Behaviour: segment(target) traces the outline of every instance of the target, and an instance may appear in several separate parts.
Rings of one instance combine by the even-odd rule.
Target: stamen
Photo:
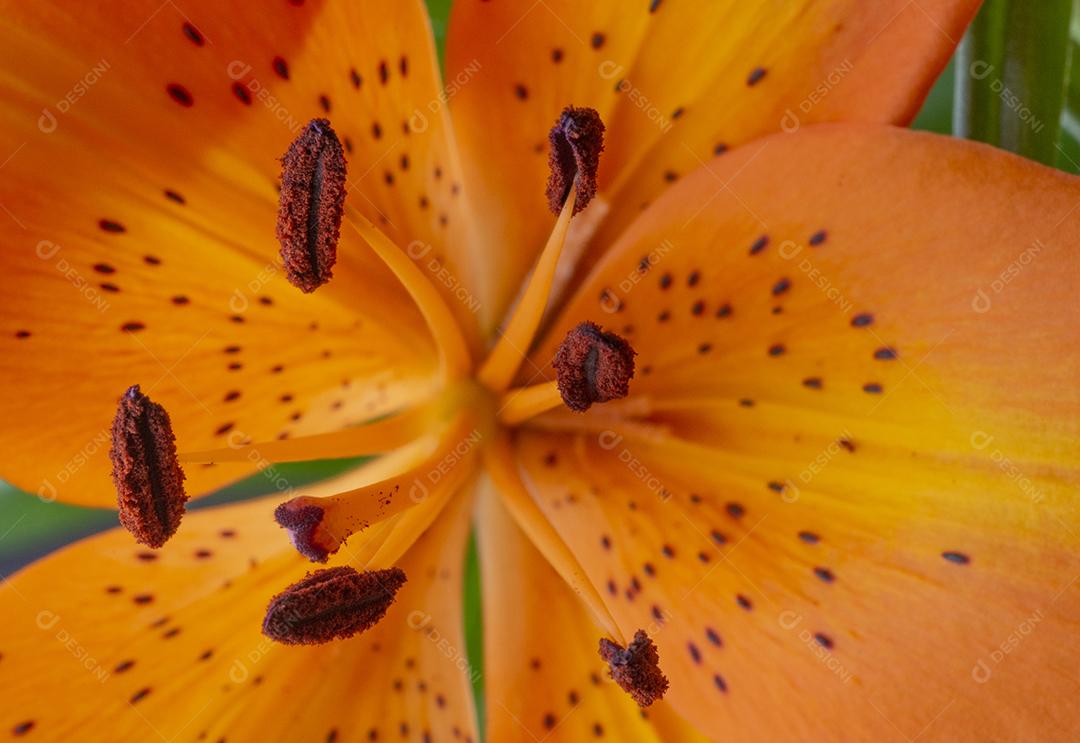
[[[346,164],[342,147],[328,120],[315,118],[292,143],[282,159],[282,170],[277,233],[287,278],[295,286],[307,294],[330,280],[335,262],[345,198]]]
[[[502,429],[496,433],[493,442],[485,449],[485,471],[497,491],[500,501],[511,514],[517,524],[588,609],[598,624],[614,639],[625,641],[609,609],[578,559],[524,484],[508,430]]]
[[[660,670],[658,652],[651,639],[643,630],[638,630],[629,646],[624,648],[620,645],[602,637],[599,642],[599,653],[602,659],[609,664],[609,676],[643,708],[662,698],[668,687],[668,680]]]
[[[312,573],[273,598],[269,603],[263,625],[263,633],[275,641],[290,645],[307,644],[322,644],[335,639],[344,639],[371,628],[382,618],[393,602],[397,592],[407,580],[405,573],[399,568],[361,572],[345,565]]]
[[[504,332],[477,374],[479,381],[492,390],[502,391],[510,384],[531,344],[544,312],[552,283],[566,237],[577,196],[575,192],[571,192],[540,256],[520,301],[509,321]]]
[[[413,261],[393,242],[360,213],[350,209],[348,222],[360,235],[392,271],[415,302],[426,322],[440,353],[444,374],[451,379],[461,379],[471,370],[471,357],[460,327],[440,294]]]
[[[176,532],[181,520],[187,498],[183,485],[185,476],[177,460],[175,438],[167,412],[141,392],[139,385],[133,385],[120,399],[112,427],[110,458],[112,462],[112,476],[118,495],[119,521],[139,543],[154,548],[161,547]]]
[[[613,333],[605,332],[596,324],[584,321],[569,332],[557,351],[553,361],[558,380],[558,388],[567,407],[578,412],[584,412],[594,403],[608,401],[625,397],[629,392],[629,381],[633,378],[635,352],[626,340]]]
[[[550,298],[554,281],[569,230],[571,217],[584,209],[596,192],[596,177],[600,153],[603,149],[604,125],[595,109],[566,107],[548,136],[551,141],[550,170],[547,192],[550,207],[559,217],[529,279],[525,290],[502,335],[477,374],[477,378],[490,389],[501,392],[509,386],[532,342]]]
[[[299,438],[248,444],[211,450],[181,453],[178,459],[182,462],[289,462],[340,458],[379,454],[404,446],[430,431],[440,412],[439,404],[413,408],[369,424],[322,434],[316,434]]]
[[[513,389],[506,393],[500,403],[498,416],[503,425],[514,426],[543,413],[563,405],[563,400],[556,381],[552,381],[522,388]]]
[[[568,106],[563,111],[559,119],[549,133],[550,148],[549,161],[550,172],[546,193],[551,211],[556,214],[560,212],[572,189],[576,190],[576,202],[573,213],[576,214],[585,209],[597,190],[597,174],[600,154],[603,150],[604,126],[596,109]]]
[[[470,432],[471,418],[461,414],[452,425],[443,429],[438,437],[425,437],[438,442],[437,447],[424,447],[424,456],[415,456],[394,476],[362,487],[325,497],[299,496],[279,505],[275,511],[275,519],[287,530],[296,549],[311,561],[324,562],[343,545],[349,536],[421,503],[437,488],[458,487],[471,472],[472,451],[479,435],[475,429]],[[418,441],[417,452],[425,441]]]

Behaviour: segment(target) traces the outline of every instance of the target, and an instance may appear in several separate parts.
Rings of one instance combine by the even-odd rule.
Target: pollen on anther
[[[293,142],[283,158],[277,235],[288,280],[307,294],[331,279],[344,208],[346,173],[346,165],[342,145],[327,119],[314,119]]]
[[[263,625],[263,633],[275,641],[285,644],[322,644],[332,640],[350,637],[375,625],[383,616],[392,603],[397,592],[406,581],[406,574],[399,568],[360,572],[346,565],[313,572],[273,598],[269,603]]]
[[[659,667],[659,655],[653,642],[643,630],[638,630],[630,644],[625,648],[605,638],[601,638],[599,645],[600,656],[609,666],[609,674],[613,680],[637,702],[640,707],[645,707],[662,698],[668,687],[668,681]]]
[[[572,189],[577,190],[573,214],[577,214],[584,209],[595,195],[597,188],[597,175],[600,154],[603,150],[604,125],[595,109],[569,106],[564,109],[556,123],[549,132],[550,151],[549,162],[550,173],[546,191],[549,207],[553,213],[558,214]]]
[[[133,385],[120,399],[112,427],[110,457],[112,464],[112,477],[117,490],[120,523],[142,544],[156,548],[162,546],[175,532],[179,525],[187,498],[183,485],[185,477],[177,458],[175,439],[167,412],[141,392],[139,385]]]
[[[634,351],[627,341],[616,334],[604,331],[595,323],[583,322],[569,332],[556,352],[553,364],[556,371],[558,388],[566,406],[575,412],[584,412],[593,404],[625,397],[629,392],[629,383],[634,374]]]

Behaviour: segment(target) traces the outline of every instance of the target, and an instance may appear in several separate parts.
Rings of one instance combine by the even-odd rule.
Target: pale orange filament
[[[514,426],[550,410],[563,406],[563,400],[556,381],[552,381],[523,388],[519,388],[508,391],[501,400],[498,411],[498,417],[500,422],[508,426]]]
[[[570,194],[565,202],[551,234],[539,258],[519,303],[514,310],[503,334],[477,373],[477,377],[482,384],[497,392],[502,392],[510,385],[533,340],[547,304],[556,270],[569,227],[576,199],[576,189],[570,189]]]
[[[466,341],[456,320],[440,294],[413,261],[392,241],[356,209],[348,208],[345,221],[356,230],[396,276],[416,303],[427,324],[440,354],[444,375],[451,380],[461,379],[468,375],[472,365]]]
[[[254,443],[243,443],[225,448],[182,453],[178,457],[180,462],[279,462],[302,461],[380,454],[403,446],[420,437],[434,425],[439,417],[439,405],[430,404],[401,412],[389,417],[364,425],[327,433],[306,436],[296,439]]]

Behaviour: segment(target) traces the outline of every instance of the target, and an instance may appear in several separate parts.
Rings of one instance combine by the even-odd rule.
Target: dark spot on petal
[[[194,101],[192,95],[183,85],[172,83],[166,86],[166,92],[175,102],[184,107],[191,107]]]
[[[182,27],[183,32],[188,39],[197,46],[202,47],[205,42],[205,40],[201,32],[189,22],[185,22]]]
[[[696,645],[692,641],[686,645],[692,661],[696,664],[700,664],[701,660],[701,655],[700,651]]]
[[[252,101],[251,95],[246,86],[239,82],[234,82],[231,89],[235,97],[243,104],[250,106]]]

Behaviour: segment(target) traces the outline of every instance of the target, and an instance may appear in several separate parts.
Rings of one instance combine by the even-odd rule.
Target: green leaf
[[[1070,24],[1075,0],[987,0],[957,50],[956,87],[953,122],[955,135],[989,143],[1052,166],[1057,165],[1062,156],[1061,132],[1071,68]]]

